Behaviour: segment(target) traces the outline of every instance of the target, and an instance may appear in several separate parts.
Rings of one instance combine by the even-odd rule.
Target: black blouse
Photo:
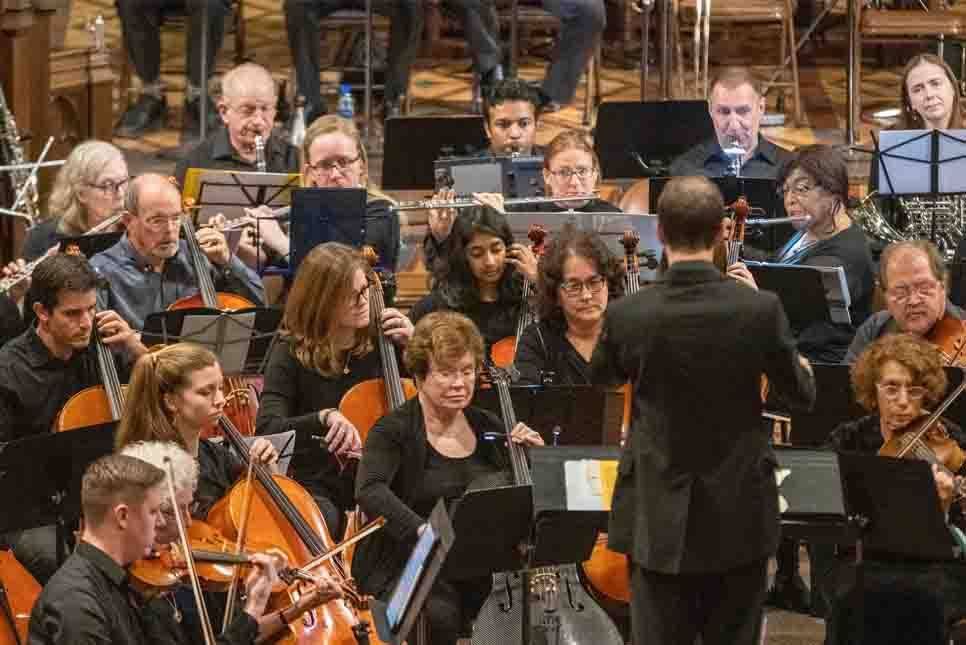
[[[195,500],[191,512],[193,518],[204,519],[213,505],[227,494],[240,476],[243,470],[241,461],[224,443],[201,439],[199,443],[198,461],[199,467],[199,480],[195,495]]]
[[[383,529],[361,542],[353,558],[353,574],[364,592],[378,596],[384,595],[401,571],[416,540],[418,528],[427,520],[416,508],[425,512],[429,493],[442,492],[447,499],[457,494],[458,482],[487,469],[494,471],[504,469],[507,464],[505,450],[494,442],[483,440],[484,433],[504,431],[502,422],[489,412],[471,406],[464,411],[469,424],[477,436],[477,447],[472,464],[456,467],[445,476],[440,472],[439,463],[431,460],[423,413],[417,396],[382,419],[368,433],[356,480],[356,494],[360,507],[371,517],[384,516],[387,522]],[[427,482],[427,470],[437,483],[433,492]]]
[[[553,325],[546,321],[529,324],[522,334],[515,356],[514,364],[519,374],[517,382],[524,385],[541,385],[547,382],[557,385],[592,385],[591,365],[570,342],[560,325]]]
[[[424,316],[435,311],[456,311],[465,315],[472,320],[481,333],[488,348],[494,343],[508,336],[515,336],[520,303],[508,304],[500,301],[494,302],[481,302],[471,307],[464,309],[455,309],[449,306],[439,292],[434,290],[413,305],[410,311],[410,318],[414,325]]]

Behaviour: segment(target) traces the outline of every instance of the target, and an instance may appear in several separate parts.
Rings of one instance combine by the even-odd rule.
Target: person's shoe
[[[183,111],[182,134],[182,139],[196,139],[200,137],[200,95],[185,102]],[[207,101],[208,108],[207,112],[206,131],[206,137],[215,131],[222,123],[221,119],[214,104],[209,97]]]
[[[480,76],[480,86],[481,96],[485,101],[493,86],[498,82],[504,80],[505,77],[502,65],[498,64]]]
[[[776,578],[773,586],[769,589],[766,599],[766,604],[778,608],[805,614],[809,613],[810,603],[809,591],[803,580],[798,574],[791,578]]]
[[[127,108],[115,127],[115,135],[120,137],[135,138],[147,132],[161,129],[164,125],[167,113],[167,107],[165,98],[146,94],[142,94],[136,103]]]

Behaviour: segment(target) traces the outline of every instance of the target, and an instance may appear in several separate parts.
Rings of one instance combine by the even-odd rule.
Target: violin
[[[374,270],[369,285],[370,321],[377,331],[377,341],[381,360],[382,378],[363,381],[350,388],[342,397],[339,404],[339,411],[357,428],[363,443],[369,431],[379,419],[402,405],[405,401],[414,397],[417,393],[414,382],[410,379],[401,378],[395,349],[391,340],[381,330],[382,315],[385,309],[384,293],[380,277]],[[375,265],[379,258],[371,247],[365,246],[363,252],[370,266]]]
[[[210,264],[203,252],[197,239],[196,230],[190,216],[186,216],[181,219],[182,234],[187,244],[189,257],[198,280],[199,293],[177,300],[168,307],[168,311],[197,308],[205,308],[223,311],[234,311],[242,309],[253,308],[254,304],[242,296],[217,291],[209,268]],[[258,388],[255,384],[261,377],[248,378],[237,376],[230,376],[225,378],[225,412],[244,436],[254,436],[258,407]],[[204,430],[201,436],[207,438],[217,435],[217,428],[211,427]],[[189,211],[194,208],[193,201],[189,198],[184,201],[185,210]]]
[[[966,367],[966,328],[966,321],[958,320],[947,312],[932,328],[926,338],[930,342],[939,348],[947,366]]]
[[[492,360],[496,366],[506,368],[512,366],[515,356],[515,351],[524,330],[535,319],[529,305],[529,301],[533,291],[533,286],[529,278],[524,275],[522,287],[522,298],[515,336],[503,338],[492,345],[491,352]],[[528,229],[528,238],[532,243],[531,249],[538,259],[543,254],[546,238],[548,234],[546,228],[535,224]]]
[[[250,520],[247,524],[248,533],[259,543],[275,544],[287,557],[290,563],[304,570],[310,562],[317,560],[330,576],[344,587],[348,587],[349,577],[338,559],[327,556],[335,547],[320,509],[311,494],[291,478],[270,473],[263,465],[252,465],[252,471],[257,484],[241,481],[213,506],[208,515],[207,521],[230,539],[235,539],[242,524],[242,510],[246,505],[246,496],[250,499]],[[365,638],[378,642],[370,633],[367,600],[355,594],[350,595],[310,610],[288,625],[289,632],[278,642],[289,643],[323,643],[327,645],[356,645]],[[251,459],[247,444],[238,430],[225,415],[217,422],[227,442],[247,465]],[[270,610],[283,609],[298,601],[299,590],[290,587],[286,592],[274,595],[269,605]],[[249,497],[249,486],[255,486],[254,493]]]
[[[523,645],[527,643],[552,643],[560,645],[577,645],[585,643],[600,645],[623,645],[623,640],[610,618],[585,590],[579,578],[576,564],[558,566],[530,567],[523,571],[494,574],[491,594],[478,615],[472,638],[472,645],[490,645],[493,633],[504,634],[504,645]],[[513,486],[533,486],[525,447],[512,441],[509,436],[517,423],[509,388],[508,375],[491,364],[489,368],[490,378],[497,389],[508,447]],[[507,628],[507,621],[528,615],[527,610],[513,609],[529,602],[529,624]],[[529,544],[526,553],[533,554]]]
[[[27,641],[29,620],[32,609],[41,591],[41,586],[26,569],[22,566],[9,549],[1,549],[0,554],[0,645],[24,645]]]
[[[879,449],[877,454],[881,456],[923,460],[937,466],[956,481],[954,493],[957,498],[965,496],[964,480],[955,478],[955,474],[961,469],[966,460],[966,455],[955,440],[949,436],[948,432],[941,422],[941,416],[966,388],[965,378],[932,413],[922,416],[899,431]]]

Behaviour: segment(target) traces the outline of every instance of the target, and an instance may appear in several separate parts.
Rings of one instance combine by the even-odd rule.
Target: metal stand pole
[[[642,102],[647,101],[647,87],[649,79],[649,36],[650,18],[654,5],[654,0],[642,0],[640,4],[641,24],[641,40],[642,44],[641,57],[641,84],[640,93]]]
[[[373,54],[372,50],[373,42],[373,23],[372,0],[366,0],[365,4],[366,20],[364,33],[365,43],[364,96],[364,115],[363,138],[367,145],[369,142],[371,121],[372,105],[372,64]]]
[[[861,52],[857,52],[856,31],[855,0],[847,0],[847,23],[849,32],[848,41],[846,103],[847,114],[846,133],[846,146],[854,146],[856,142],[855,122],[856,118],[854,100],[857,89],[855,81],[855,68],[857,64],[857,56],[861,56]]]
[[[663,0],[661,9],[662,11],[660,27],[661,59],[661,97],[665,100],[670,100],[671,96],[670,70],[671,70],[670,34],[671,26],[671,10],[672,0]]]

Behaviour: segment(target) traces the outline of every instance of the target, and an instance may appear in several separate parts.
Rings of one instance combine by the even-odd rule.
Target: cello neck
[[[116,421],[120,420],[124,409],[124,396],[121,382],[118,375],[112,352],[102,341],[96,327],[92,330],[99,371],[113,420]]]
[[[377,274],[375,278],[370,284],[369,289],[372,321],[377,331],[376,335],[379,348],[388,409],[394,410],[406,402],[395,349],[392,342],[381,330],[382,317],[385,307],[382,285]]]
[[[512,441],[511,433],[517,422],[509,388],[509,381],[507,373],[490,364],[489,369],[492,381],[497,389],[505,431],[513,481],[515,485],[528,485],[532,483],[526,451],[523,446]]]
[[[189,254],[198,282],[200,294],[205,306],[214,309],[218,309],[218,297],[209,267],[209,263],[197,240],[196,231],[189,215],[182,216],[182,229],[188,248]]]

